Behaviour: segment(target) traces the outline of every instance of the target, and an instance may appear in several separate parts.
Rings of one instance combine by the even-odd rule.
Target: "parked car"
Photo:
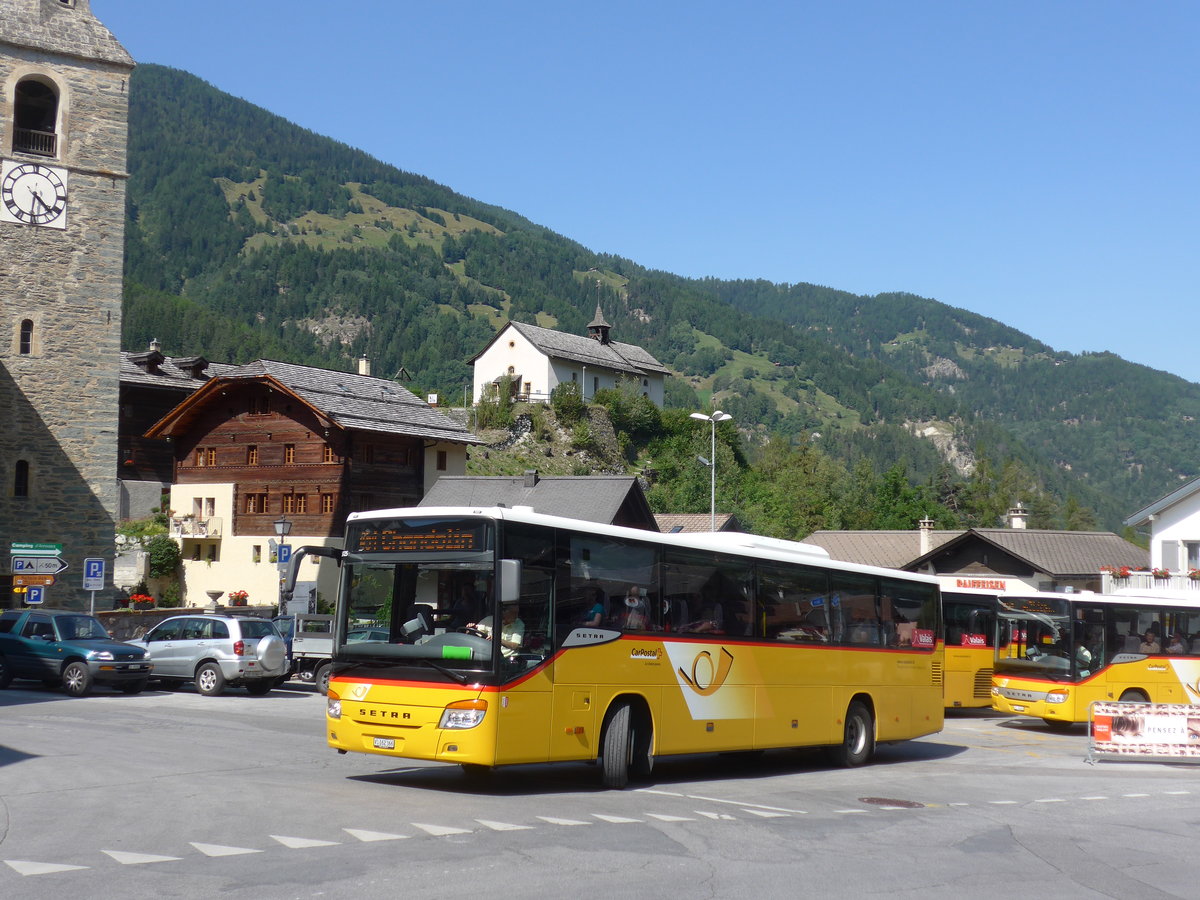
[[[146,648],[154,664],[154,680],[178,683],[193,681],[198,692],[208,696],[220,695],[227,686],[243,686],[253,695],[265,694],[287,678],[287,655],[284,641],[270,621],[252,617],[198,614],[177,616],[162,621],[136,643]]]
[[[87,695],[95,683],[108,684],[126,693],[135,694],[146,688],[153,665],[145,648],[113,640],[100,621],[92,616],[76,611],[38,608],[5,610],[0,615],[0,688],[7,687],[14,678],[38,680],[53,684],[60,684],[68,695],[78,697]]]

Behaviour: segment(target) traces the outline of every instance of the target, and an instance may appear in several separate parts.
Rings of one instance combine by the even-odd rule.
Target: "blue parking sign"
[[[83,591],[99,591],[104,589],[105,571],[106,567],[104,558],[88,558],[84,560],[83,585]]]
[[[26,588],[25,603],[28,605],[39,605],[43,603],[45,599],[45,586],[31,586]]]
[[[290,545],[280,544],[277,549],[277,557],[278,563],[282,565],[290,562],[292,552],[292,548]]]

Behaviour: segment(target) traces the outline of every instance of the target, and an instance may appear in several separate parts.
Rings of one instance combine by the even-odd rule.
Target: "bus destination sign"
[[[488,549],[485,537],[486,523],[481,521],[452,523],[441,522],[415,523],[394,520],[386,522],[365,524],[353,534],[351,552],[370,553],[431,552],[474,552]]]

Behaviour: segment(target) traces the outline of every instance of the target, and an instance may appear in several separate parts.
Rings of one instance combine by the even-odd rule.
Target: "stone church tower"
[[[118,493],[117,438],[128,91],[134,61],[92,13],[89,0],[0,0],[0,574],[0,607],[19,605],[23,597],[13,594],[8,562],[11,542],[59,544],[68,567],[46,591],[46,606],[84,607],[91,597],[82,591],[83,559],[94,556],[107,560],[106,587],[97,597],[97,608],[109,608]]]

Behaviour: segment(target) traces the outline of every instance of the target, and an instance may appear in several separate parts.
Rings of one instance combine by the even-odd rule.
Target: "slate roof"
[[[134,66],[134,60],[90,10],[90,0],[76,0],[75,9],[56,3],[47,3],[40,0],[0,0],[0,42],[34,48],[51,53],[87,59],[96,59],[130,68]]]
[[[712,521],[711,514],[655,514],[654,518],[661,533],[707,533],[711,531]],[[715,521],[717,532],[732,531],[741,531],[739,524],[733,514],[716,514]]]
[[[891,568],[902,568],[910,561],[920,556],[920,534],[916,531],[881,531],[817,531],[803,539],[802,543],[812,544],[826,550],[831,558],[844,561]],[[935,549],[964,533],[960,530],[948,531],[933,531],[931,546]]]
[[[284,390],[291,393],[336,425],[352,431],[404,435],[457,444],[480,444],[484,442],[463,426],[398,384],[385,379],[268,360],[258,360],[245,365],[228,367],[218,376],[208,380],[201,391],[195,393],[153,428],[153,432],[169,433],[188,413],[187,405],[203,403],[205,395],[225,384],[245,380],[271,381]]]
[[[532,507],[535,512],[612,525],[631,492],[636,492],[649,523],[653,521],[635,476],[598,475],[594,476],[538,476],[533,479],[523,476],[441,476],[420,502],[419,506],[454,507],[460,506],[485,507],[503,505],[510,508],[518,506]]]
[[[1149,565],[1149,552],[1110,532],[1077,532],[1027,529],[973,529],[969,534],[974,534],[1028,563],[1034,569],[1059,577],[1097,575],[1102,565],[1127,565],[1133,567]]]
[[[1111,532],[1078,532],[1049,530],[996,528],[961,531],[933,531],[932,536],[932,551],[920,554],[920,534],[916,531],[818,531],[803,540],[827,549],[833,559],[893,568],[914,569],[930,561],[935,555],[967,540],[982,540],[1021,560],[1034,569],[1055,577],[1098,575],[1101,565],[1147,566],[1149,562],[1149,553]]]
[[[145,354],[122,351],[120,355],[120,383],[125,384],[133,384],[173,389],[187,394],[203,386],[211,377],[225,373],[237,367],[228,364],[216,363],[208,363],[204,370],[205,377],[196,378],[191,375],[190,368],[179,364],[194,358],[190,357],[165,357],[158,363],[156,372],[150,372],[136,363],[135,358]]]
[[[637,375],[649,373],[666,374],[668,369],[641,347],[615,341],[605,344],[591,337],[569,334],[551,329],[517,322],[509,322],[508,326],[516,330],[546,356]],[[489,344],[489,348],[503,333],[502,328]],[[472,363],[482,355],[482,351],[471,359]]]
[[[368,432],[398,434],[464,444],[484,443],[462,425],[431,406],[407,389],[386,379],[267,360],[258,360],[246,365],[233,368],[222,376],[222,380],[270,378],[291,391],[345,429]]]

